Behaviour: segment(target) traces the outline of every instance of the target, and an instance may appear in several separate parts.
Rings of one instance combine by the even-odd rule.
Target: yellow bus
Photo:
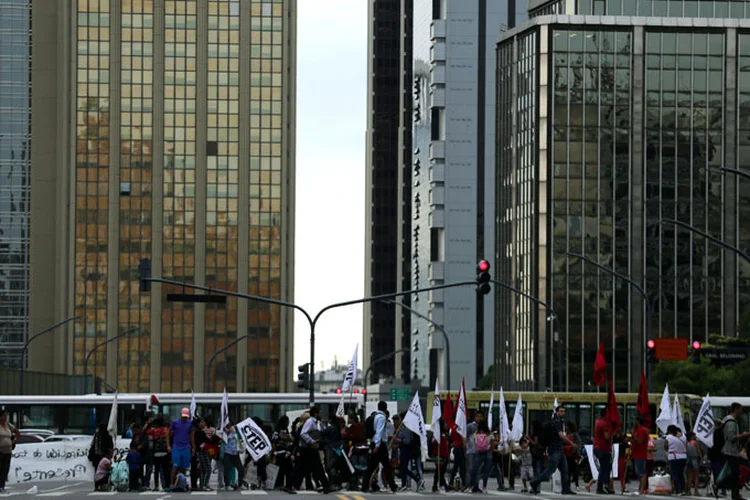
[[[578,393],[530,392],[521,392],[522,397],[525,431],[530,433],[534,422],[544,422],[552,417],[555,398],[566,410],[566,421],[574,421],[580,429],[593,430],[593,424],[602,409],[606,407],[608,397],[607,392]],[[626,433],[630,430],[636,413],[637,393],[617,393],[616,397],[621,419]],[[470,422],[477,410],[482,410],[487,416],[491,397],[491,391],[467,391],[467,404]],[[693,412],[690,404],[697,396],[679,394],[679,399],[686,428],[692,428]],[[658,415],[662,394],[649,394],[649,399],[652,422],[651,433],[657,432],[654,422]],[[504,396],[508,418],[512,421],[518,397],[518,392],[505,392]],[[499,422],[499,391],[496,391],[492,410],[494,426]],[[434,392],[429,392],[427,398],[427,422],[431,421]],[[457,393],[451,394],[455,409]],[[445,403],[445,394],[441,394],[441,398]]]

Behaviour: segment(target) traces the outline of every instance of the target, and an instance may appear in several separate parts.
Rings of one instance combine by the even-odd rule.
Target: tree
[[[495,378],[495,366],[493,363],[488,369],[485,375],[478,381],[477,386],[478,390],[492,390],[494,386]]]
[[[708,393],[715,396],[734,396],[744,394],[746,390],[746,381],[750,374],[750,358],[738,363],[720,366],[713,365],[707,360],[702,360],[700,364],[696,364],[689,360],[683,361],[660,361],[655,367],[652,373],[654,392],[662,392],[667,382],[671,392],[696,394],[701,395]]]

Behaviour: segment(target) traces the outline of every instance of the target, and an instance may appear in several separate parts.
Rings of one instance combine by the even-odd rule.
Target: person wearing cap
[[[172,482],[173,484],[179,470],[184,472],[190,468],[191,456],[195,454],[195,436],[189,408],[183,408],[181,411],[181,417],[172,422],[169,429],[169,434],[171,445],[168,446],[168,453],[171,453],[173,466],[172,473]]]

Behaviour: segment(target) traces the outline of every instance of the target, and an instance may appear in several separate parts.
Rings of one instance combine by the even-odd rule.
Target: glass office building
[[[56,245],[50,245],[47,256],[58,260],[53,295],[32,287],[36,305],[52,299],[57,316],[81,316],[53,345],[66,355],[63,362],[48,358],[42,343],[31,361],[81,376],[88,356],[86,375],[95,375],[121,391],[179,392],[188,390],[289,391],[292,379],[293,325],[291,312],[277,306],[230,298],[223,304],[170,302],[166,294],[187,292],[178,287],[154,285],[151,294],[139,291],[138,270],[140,259],[151,259],[153,276],[289,301],[293,296],[295,38],[296,8],[295,0],[75,0],[48,10],[68,27],[55,35],[40,34],[39,44],[50,43],[68,51],[72,67],[55,67],[58,119],[62,130],[68,112],[73,129],[63,130],[58,149],[51,152],[59,166],[55,173],[58,183],[68,186],[46,205],[63,215],[54,230]],[[213,354],[241,336],[248,339],[222,353],[208,366]],[[102,346],[105,341],[128,331],[133,332]],[[45,314],[37,309],[39,324]]]
[[[502,37],[498,43],[497,242],[498,277],[543,302],[544,306],[510,293],[497,291],[498,355],[505,367],[498,374],[498,383],[522,389],[588,391],[597,347],[604,342],[617,391],[637,391],[648,339],[662,337],[706,341],[710,334],[742,335],[750,326],[745,312],[750,304],[750,264],[676,222],[687,224],[744,251],[750,248],[750,182],[730,170],[750,171],[747,152],[750,145],[750,13],[746,2],[649,0],[560,0],[556,2],[530,2],[530,20]],[[635,285],[578,258],[579,254],[628,278],[646,292],[647,304]]]
[[[31,60],[31,9],[29,0],[9,0],[0,3],[0,365],[20,368],[22,347],[28,337],[29,273],[30,256],[29,247],[31,168],[30,146],[31,118],[29,111],[31,100],[30,64]]]

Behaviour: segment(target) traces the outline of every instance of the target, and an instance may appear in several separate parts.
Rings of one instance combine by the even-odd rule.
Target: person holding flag
[[[639,415],[634,418],[633,425],[631,431],[631,458],[633,462],[636,475],[639,480],[639,495],[643,495],[648,493],[648,479],[647,470],[648,446],[650,437],[648,428],[645,424],[644,417]]]

